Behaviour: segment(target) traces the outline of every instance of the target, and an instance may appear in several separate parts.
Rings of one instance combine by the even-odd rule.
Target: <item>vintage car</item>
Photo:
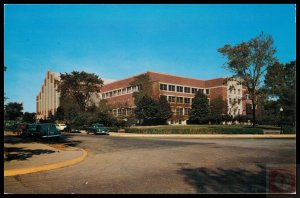
[[[86,129],[87,134],[92,133],[96,135],[97,134],[104,134],[108,135],[109,133],[108,128],[106,128],[103,124],[96,123],[92,124],[89,128],[88,126]]]

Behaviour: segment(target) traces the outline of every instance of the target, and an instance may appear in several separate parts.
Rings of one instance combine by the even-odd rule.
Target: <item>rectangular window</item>
[[[204,90],[202,89],[197,90],[200,91],[202,93],[204,93]]]
[[[133,92],[137,91],[137,87],[135,86],[132,87],[132,92]]]
[[[183,92],[183,87],[181,86],[177,86],[177,92]]]
[[[112,97],[113,95],[113,93],[111,92],[109,92],[109,96]]]
[[[209,89],[206,89],[206,94],[209,95],[210,93]]]
[[[238,89],[238,95],[240,95],[240,89]]]
[[[176,110],[176,115],[183,115],[183,108],[181,107],[177,107]]]
[[[126,94],[126,88],[123,88],[122,90],[122,94]]]
[[[118,95],[121,95],[121,89],[118,90]]]
[[[191,108],[184,108],[184,115],[189,115]]]
[[[184,87],[184,92],[186,93],[190,93],[190,88],[188,87]]]
[[[183,97],[177,97],[176,100],[177,103],[183,103]]]
[[[191,99],[189,98],[184,98],[184,103],[190,103]]]
[[[130,87],[127,88],[127,93],[131,93],[132,88]]]
[[[168,91],[175,91],[175,86],[173,85],[169,85],[168,87]]]
[[[105,94],[102,94],[102,98],[105,99]]]
[[[160,98],[165,98],[167,101],[167,96],[163,95],[160,95]]]
[[[168,100],[169,99],[168,101],[171,102],[175,102],[175,96],[169,96]]]
[[[176,113],[176,111],[175,107],[171,107],[171,109],[172,113]]]
[[[192,88],[192,91],[191,89],[192,93],[196,93],[197,92],[197,88]]]
[[[160,90],[167,90],[167,84],[160,84]]]

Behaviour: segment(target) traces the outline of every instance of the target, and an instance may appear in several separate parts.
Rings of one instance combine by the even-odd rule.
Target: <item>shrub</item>
[[[120,128],[116,127],[107,127],[110,133],[111,132],[118,132],[118,129]]]
[[[287,126],[288,127],[283,127],[282,135],[283,134],[296,134],[296,130],[295,127]]]
[[[152,134],[263,134],[263,130],[258,128],[253,128],[233,127],[212,126],[211,127],[207,126],[208,127],[155,127],[149,128],[139,127],[125,128],[125,132],[128,133],[133,133]]]

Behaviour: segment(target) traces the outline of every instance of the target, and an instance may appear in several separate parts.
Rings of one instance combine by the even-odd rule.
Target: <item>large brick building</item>
[[[192,101],[197,90],[200,90],[207,95],[209,102],[214,98],[220,95],[223,100],[227,101],[228,109],[228,114],[235,116],[240,114],[245,115],[246,106],[245,93],[245,89],[235,81],[230,81],[225,84],[224,78],[218,78],[207,80],[203,80],[155,72],[148,71],[141,74],[146,74],[150,77],[153,97],[157,99],[160,97],[165,96],[170,104],[173,113],[172,117],[168,120],[168,124],[185,124],[188,119],[188,115],[191,108]],[[100,100],[105,99],[110,104],[114,105],[113,114],[118,117],[125,117],[130,115],[135,107],[133,95],[133,92],[139,91],[139,86],[130,86],[130,84],[139,74],[128,78],[111,82],[106,82],[96,100]],[[57,86],[54,79],[59,80],[59,75],[49,71],[43,84],[40,92],[37,97],[37,118],[43,118],[48,116],[48,112],[52,110],[53,114],[59,105],[59,94],[55,89]]]
[[[152,91],[153,97],[157,99],[162,96],[165,96],[170,104],[173,114],[171,118],[168,122],[170,124],[185,124],[188,119],[188,115],[191,108],[192,101],[197,90],[200,90],[208,96],[209,101],[214,98],[220,95],[222,99],[227,101],[228,105],[228,114],[235,116],[245,114],[246,101],[242,99],[245,94],[245,89],[235,81],[230,81],[225,84],[224,78],[219,78],[207,80],[202,80],[191,78],[149,71],[141,74],[148,74],[152,82]],[[130,84],[138,75],[106,84],[102,87],[100,99],[106,99],[111,104],[115,104],[116,108],[112,111],[115,116],[126,116],[130,114],[135,106],[133,96],[133,92],[138,91],[139,87],[137,86],[132,87]]]

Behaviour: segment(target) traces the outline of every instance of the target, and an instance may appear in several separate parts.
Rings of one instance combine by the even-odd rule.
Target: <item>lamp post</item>
[[[280,111],[280,123],[281,127],[280,132],[281,134],[283,132],[282,127],[282,118],[283,108],[281,106]]]

